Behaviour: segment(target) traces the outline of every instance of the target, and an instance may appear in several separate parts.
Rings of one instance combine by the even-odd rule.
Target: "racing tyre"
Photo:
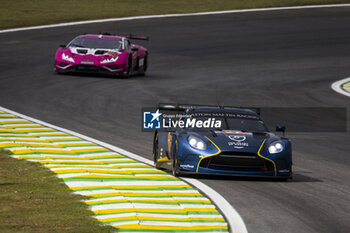
[[[128,65],[126,74],[124,76],[125,78],[129,78],[131,76],[132,70],[132,60],[131,56],[129,56],[128,61]]]
[[[148,66],[148,53],[146,53],[144,57],[143,65],[143,69],[141,74],[139,75],[144,76],[146,75],[146,73]]]
[[[291,178],[287,177],[280,177],[275,179],[277,180],[275,181],[284,182],[285,182],[289,180]]]
[[[160,167],[158,163],[159,154],[158,141],[158,134],[156,133],[155,132],[153,147],[154,162],[154,166],[157,168],[161,168]]]
[[[54,70],[55,74],[59,74],[59,75],[63,74],[61,71],[56,68]]]
[[[173,153],[173,158],[172,171],[172,175],[176,177],[180,176],[180,172],[178,166],[178,158],[177,160],[178,156],[177,154],[178,150],[178,145],[177,141],[176,141]]]
[[[293,174],[292,169],[290,169],[290,173],[289,176],[284,177],[280,177],[276,179],[279,181],[281,181],[285,182],[289,180],[292,180],[293,178]]]

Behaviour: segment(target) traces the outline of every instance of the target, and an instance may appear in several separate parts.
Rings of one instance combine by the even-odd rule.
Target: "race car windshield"
[[[264,123],[261,121],[254,119],[234,118],[226,118],[226,121],[228,125],[227,129],[244,131],[253,132],[266,132],[268,131]]]
[[[79,38],[75,38],[68,46],[86,48],[92,48],[111,49],[120,49],[122,45],[122,42],[119,40],[107,40],[98,38],[94,38],[78,37]]]

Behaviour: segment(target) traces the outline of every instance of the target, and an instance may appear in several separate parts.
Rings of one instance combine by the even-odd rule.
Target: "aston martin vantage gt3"
[[[183,111],[185,115],[180,119],[175,119],[181,123],[172,123],[175,127],[157,130],[154,136],[153,150],[155,166],[159,168],[171,168],[174,175],[179,175],[187,173],[198,174],[213,174],[234,175],[276,177],[282,179],[289,179],[292,175],[292,153],[291,142],[286,138],[270,132],[259,114],[255,110],[248,109],[225,107],[198,107],[192,106],[183,107],[164,105],[169,110]],[[275,130],[284,132],[285,126],[277,126]],[[169,125],[171,120],[164,120],[165,123]]]

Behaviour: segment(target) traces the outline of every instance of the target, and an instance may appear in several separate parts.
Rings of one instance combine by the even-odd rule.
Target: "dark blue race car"
[[[256,176],[273,177],[285,179],[291,178],[292,174],[292,155],[291,142],[286,138],[277,136],[269,131],[258,113],[252,110],[248,109],[221,107],[210,107],[190,106],[184,107],[164,105],[169,110],[183,111],[186,116],[181,119],[177,119],[189,123],[187,128],[181,127],[174,127],[170,129],[163,129],[155,132],[153,149],[155,166],[158,168],[170,168],[175,176],[187,173],[196,174],[214,174]],[[199,121],[207,123],[207,128],[190,127]],[[281,126],[277,126],[275,130],[284,132],[285,127]],[[208,122],[214,119],[216,122]]]

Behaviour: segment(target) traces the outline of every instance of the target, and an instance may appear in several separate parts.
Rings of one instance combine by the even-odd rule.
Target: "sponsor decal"
[[[241,142],[246,140],[246,137],[241,135],[229,135],[228,137],[232,140],[234,141]]]
[[[248,142],[244,142],[246,141],[246,136],[242,135],[228,135],[228,137],[231,141],[228,142],[229,147],[230,146],[234,146],[234,148],[241,149],[245,147],[248,147],[249,146]]]
[[[109,55],[114,57],[118,57],[119,56],[119,52],[111,51],[107,51],[106,55]]]
[[[194,168],[194,165],[186,164],[181,164],[180,167],[183,168]]]
[[[230,134],[245,134],[245,133],[241,131],[227,130],[223,130],[221,131],[215,131],[215,133],[219,133]]]
[[[92,61],[82,61],[79,63],[84,64],[90,64],[90,65],[95,63]]]
[[[290,170],[288,169],[281,169],[283,170],[279,170],[279,172],[286,173],[286,172],[290,172]]]

